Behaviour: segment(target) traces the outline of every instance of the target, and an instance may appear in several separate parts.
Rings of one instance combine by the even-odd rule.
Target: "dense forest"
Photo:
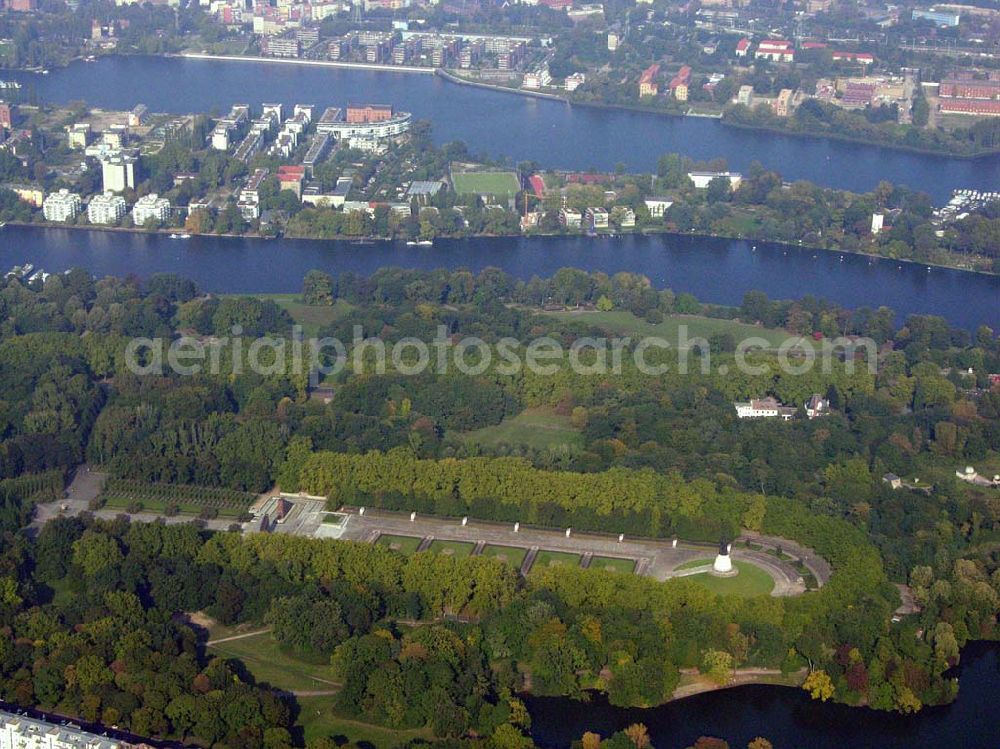
[[[260,375],[246,365],[250,338],[266,334],[292,340],[299,310],[268,299],[211,296],[176,276],[96,280],[79,270],[30,283],[9,277],[0,292],[0,698],[152,735],[220,748],[302,746],[297,699],[256,678],[241,661],[212,656],[185,615],[203,611],[222,625],[266,625],[283,650],[313,662],[331,663],[341,682],[335,699],[338,715],[395,729],[423,729],[455,746],[529,747],[530,719],[517,695],[529,682],[533,694],[579,696],[600,688],[616,706],[652,706],[670,697],[684,669],[698,668],[724,682],[734,667],[765,666],[792,673],[808,669],[807,689],[816,697],[907,713],[954,698],[956,685],[946,674],[966,641],[995,637],[1000,598],[1000,495],[954,476],[965,464],[996,465],[1000,444],[1000,394],[988,375],[1000,371],[1000,345],[991,329],[955,330],[940,318],[913,316],[900,325],[891,309],[846,309],[817,298],[778,302],[751,291],[739,308],[713,307],[626,273],[611,277],[568,269],[523,283],[494,268],[480,272],[383,270],[367,278],[310,272],[301,292],[317,334],[353,341],[355,328],[384,339],[479,336],[486,346],[547,336],[564,343],[618,332],[609,313],[652,332],[676,316],[718,325],[697,352],[714,366],[651,376],[628,364],[617,374],[585,374],[560,364],[552,375],[487,369],[476,376],[345,370],[322,383],[330,398],[310,398],[310,373],[277,366]],[[524,578],[493,558],[398,553],[380,546],[293,536],[210,531],[201,518],[178,524],[141,523],[102,509],[26,528],[38,503],[53,502],[83,461],[107,474],[114,491],[155,499],[177,487],[221,506],[273,487],[327,496],[331,505],[360,504],[438,514],[716,541],[750,528],[815,548],[834,568],[829,584],[797,598],[717,596],[690,580],[658,581],[597,570],[551,567]],[[720,375],[717,364],[736,362],[736,322],[810,337],[868,336],[876,343],[868,362],[837,359],[829,372],[787,373],[767,348],[750,353],[756,373]],[[128,341],[138,336],[174,341],[184,334],[219,349],[220,372],[136,374],[126,366]],[[466,439],[532,408],[543,408],[573,425],[574,443],[549,448]],[[822,418],[738,420],[731,402],[769,394],[800,407],[814,392],[828,397],[833,413]],[[583,747],[649,746],[636,727],[631,736],[581,737]],[[920,611],[892,623],[900,597],[893,583],[908,583]],[[920,488],[894,488],[881,477],[924,477]]]

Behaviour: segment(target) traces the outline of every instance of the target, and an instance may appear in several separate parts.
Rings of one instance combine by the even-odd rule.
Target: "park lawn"
[[[487,545],[482,552],[482,556],[497,558],[511,565],[516,569],[520,569],[527,554],[527,549],[520,547],[497,545]]]
[[[616,572],[631,573],[635,570],[636,560],[627,558],[596,556],[592,558],[588,569],[597,569]]]
[[[198,516],[206,506],[193,503],[180,501],[176,502],[169,502],[161,500],[144,498],[137,500],[141,502],[143,512],[164,513],[169,503],[178,505],[180,515],[189,515]],[[126,510],[133,500],[132,498],[117,496],[105,497],[104,506],[105,508]],[[230,507],[223,507],[217,508],[219,518],[237,518],[249,509],[249,506],[236,508]]]
[[[398,730],[341,717],[332,708],[334,698],[330,696],[311,696],[296,698],[301,710],[296,724],[302,728],[307,745],[320,737],[345,737],[348,743],[356,745],[365,742],[379,749],[390,749],[416,739],[431,740],[432,734],[429,728]]]
[[[717,577],[707,572],[689,576],[680,579],[695,581],[718,595],[733,595],[745,597],[750,597],[770,594],[774,587],[774,580],[766,571],[751,563],[740,560],[733,560],[733,565],[740,573],[733,577]],[[713,560],[709,559],[691,560],[678,566],[677,570],[713,564]]]
[[[763,338],[772,348],[776,348],[788,338],[794,336],[783,330],[766,328],[730,320],[691,315],[669,315],[659,324],[650,323],[625,310],[600,311],[596,310],[571,310],[541,313],[562,319],[581,321],[616,335],[661,337],[676,345],[682,325],[686,327],[686,338],[690,340],[698,337],[705,338],[718,333],[731,333],[737,342],[750,337]]]
[[[478,171],[476,172],[458,172],[451,174],[456,194],[493,195],[499,197],[509,197],[514,195],[521,189],[516,174],[511,171]]]
[[[329,306],[321,305],[308,305],[304,303],[301,294],[254,294],[255,298],[273,301],[280,307],[286,310],[296,323],[302,327],[304,336],[316,336],[320,329],[331,324],[348,313],[352,309],[352,305],[342,299],[335,300],[333,305]]]
[[[578,554],[548,550],[540,550],[536,556],[530,571],[540,568],[563,565],[564,566],[579,566],[581,556]]]
[[[442,540],[438,539],[433,541],[429,547],[429,551],[439,553],[443,553],[456,558],[465,558],[471,555],[476,545],[472,542],[450,541]]]
[[[584,443],[583,435],[571,425],[570,418],[556,413],[552,408],[546,407],[527,408],[515,416],[506,418],[499,424],[458,435],[462,441],[487,447],[493,447],[500,444],[521,445],[542,450],[552,447],[567,446],[573,448],[582,448]]]
[[[416,537],[399,535],[383,534],[379,536],[377,543],[380,545],[387,546],[400,553],[407,555],[414,553],[417,549],[422,541],[422,537]]]
[[[312,691],[337,689],[339,685],[331,666],[309,662],[286,653],[268,632],[258,634],[209,646],[208,651],[215,655],[240,660],[253,675],[256,680],[286,691]]]

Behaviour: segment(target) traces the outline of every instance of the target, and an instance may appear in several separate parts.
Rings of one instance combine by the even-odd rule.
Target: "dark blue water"
[[[533,160],[552,168],[612,170],[618,162],[635,171],[652,171],[662,153],[676,152],[701,160],[725,157],[734,169],[746,170],[754,159],[792,179],[803,179],[842,189],[866,192],[883,179],[929,192],[938,204],[945,202],[954,188],[1000,189],[1000,155],[974,161],[909,153],[864,145],[735,129],[711,119],[670,117],[648,113],[583,107],[452,84],[436,76],[249,62],[146,57],[108,57],[91,64],[79,62],[45,76],[25,73],[3,73],[35,88],[41,100],[56,103],[84,100],[97,107],[129,109],[141,101],[153,110],[179,113],[227,111],[231,104],[242,102],[258,106],[264,101],[313,103],[321,107],[356,101],[384,102],[432,121],[438,141],[464,140],[474,152],[509,157],[512,161]]]
[[[541,747],[563,749],[590,730],[605,737],[636,722],[645,724],[656,749],[678,749],[692,745],[699,736],[708,735],[725,739],[733,749],[741,749],[757,735],[769,739],[776,749],[835,749],[859,748],[900,749],[996,749],[1000,744],[1000,724],[996,710],[996,695],[1000,687],[1000,665],[996,644],[974,643],[963,649],[959,697],[949,706],[922,709],[917,715],[905,716],[813,701],[803,690],[779,687],[749,686],[699,695],[649,710],[613,708],[600,695],[587,704],[558,698],[527,698],[526,703],[532,716],[532,736]]]
[[[738,304],[747,290],[761,289],[774,298],[787,299],[812,294],[850,307],[886,305],[902,316],[913,313],[937,314],[968,330],[985,323],[1000,330],[1000,277],[855,256],[758,243],[755,251],[749,242],[684,236],[628,236],[615,239],[566,238],[483,238],[436,241],[433,248],[413,248],[401,243],[354,244],[349,242],[194,237],[189,240],[173,240],[158,234],[10,227],[0,230],[0,271],[28,261],[53,273],[79,265],[98,275],[148,274],[171,271],[191,278],[212,292],[296,292],[306,272],[316,267],[332,273],[351,271],[368,274],[384,266],[468,268],[475,272],[487,266],[500,267],[518,278],[545,277],[566,266],[610,273],[625,270],[647,275],[655,286],[693,293],[704,302]]]

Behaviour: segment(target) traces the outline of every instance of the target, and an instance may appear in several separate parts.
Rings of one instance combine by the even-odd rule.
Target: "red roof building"
[[[657,96],[659,89],[655,78],[659,75],[660,69],[660,64],[653,64],[646,69],[642,74],[639,80],[639,97],[650,96]]]
[[[838,51],[832,52],[832,60],[840,62],[857,62],[866,65],[873,64],[875,59],[873,55],[869,53],[862,53]]]
[[[991,116],[1000,116],[1000,100],[962,99],[940,99],[940,111],[944,113],[952,113]]]
[[[970,99],[991,100],[1000,98],[1000,81],[990,80],[952,79],[943,80],[939,85],[939,96],[943,98],[953,98]]]
[[[736,56],[741,57],[745,57],[748,53],[750,45],[750,40],[747,38],[741,38],[737,43],[735,49]]]
[[[546,186],[543,177],[537,174],[529,177],[529,182],[536,197],[540,199],[544,198],[546,190]]]
[[[279,181],[281,190],[290,190],[295,193],[297,197],[301,198],[302,190],[302,186],[305,176],[305,166],[287,166],[279,166],[277,170],[277,177]]]

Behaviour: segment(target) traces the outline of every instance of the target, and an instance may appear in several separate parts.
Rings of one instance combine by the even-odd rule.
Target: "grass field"
[[[541,568],[560,565],[573,566],[578,566],[581,558],[579,554],[546,550],[540,550],[536,556],[530,571]]]
[[[259,682],[265,682],[279,689],[290,691],[315,691],[336,689],[339,685],[329,665],[308,662],[284,653],[269,632],[208,646],[209,653],[240,660]]]
[[[493,195],[499,197],[512,197],[521,189],[516,174],[510,171],[482,171],[478,172],[459,172],[451,174],[456,194]]]
[[[415,739],[429,740],[432,736],[430,729],[396,730],[340,717],[331,709],[332,697],[299,697],[297,701],[301,709],[297,724],[302,727],[307,744],[321,737],[334,738],[338,744],[349,743],[362,746],[369,744],[377,749],[391,749]]]
[[[516,569],[520,569],[528,550],[520,547],[516,547],[497,545],[487,545],[482,552],[482,556],[496,557],[506,562],[511,565]]]
[[[397,535],[383,534],[379,536],[377,543],[380,545],[387,546],[400,553],[407,555],[414,553],[420,545],[422,538],[416,537]]]
[[[527,409],[514,417],[505,418],[500,424],[461,434],[460,439],[465,442],[490,447],[503,443],[513,445],[522,445],[541,450],[565,445],[574,448],[583,448],[583,435],[572,427],[569,417],[556,414],[553,409],[545,407]]]
[[[270,300],[276,303],[280,307],[286,310],[296,323],[302,326],[303,334],[307,336],[316,336],[320,329],[331,324],[351,310],[353,306],[342,300],[336,300],[332,306],[316,306],[304,304],[300,294],[255,294],[255,298]]]
[[[772,347],[776,348],[791,335],[785,331],[765,328],[729,320],[697,316],[673,315],[666,318],[662,323],[652,324],[624,310],[598,311],[581,310],[542,313],[567,320],[578,320],[618,335],[645,336],[656,336],[664,338],[673,343],[679,340],[678,336],[681,325],[686,326],[686,336],[688,340],[698,337],[706,338],[717,333],[730,333],[739,341],[753,336],[765,339]]]
[[[636,565],[636,561],[632,559],[613,557],[606,557],[596,556],[592,558],[588,569],[598,569],[617,572],[632,573],[635,569]]]
[[[433,552],[448,554],[456,558],[464,558],[470,556],[476,545],[470,542],[448,541],[438,539],[432,542],[428,549]]]
[[[740,573],[735,577],[717,577],[708,573],[703,573],[683,578],[697,582],[719,595],[734,595],[748,597],[770,594],[774,586],[774,580],[766,571],[749,562],[734,560],[733,565]],[[700,559],[681,564],[676,569],[686,569],[713,564],[713,559]]]

